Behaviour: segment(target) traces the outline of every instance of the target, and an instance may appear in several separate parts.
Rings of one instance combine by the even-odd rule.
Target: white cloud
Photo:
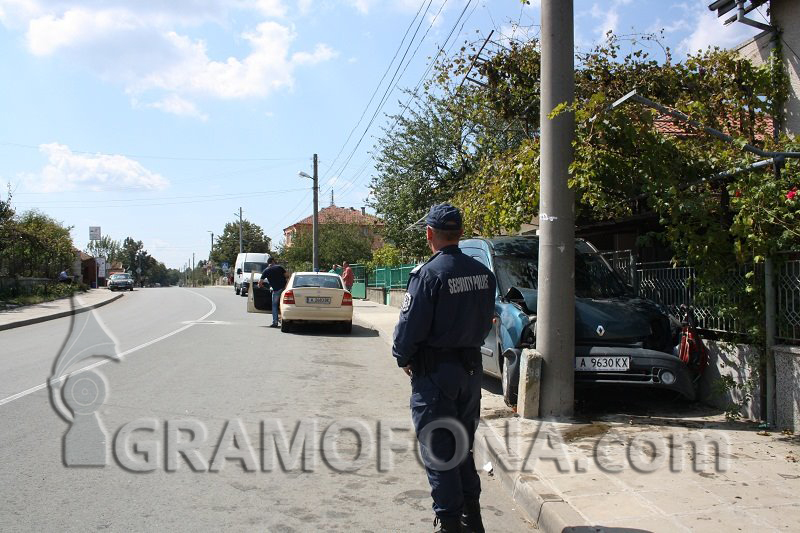
[[[283,17],[286,13],[286,8],[281,0],[255,0],[255,9],[267,17]]]
[[[607,4],[601,5],[597,3],[593,4],[590,13],[593,19],[601,19],[601,23],[595,27],[595,32],[600,39],[604,38],[606,34],[610,31],[617,33],[619,21],[619,7],[630,4],[632,0],[613,0],[610,6]]]
[[[48,164],[43,168],[39,177],[28,181],[28,183],[37,185],[43,192],[59,192],[79,189],[97,191],[128,189],[160,190],[168,187],[169,183],[164,177],[145,168],[138,162],[124,156],[103,154],[91,155],[73,153],[67,146],[56,143],[39,145],[40,150],[48,159]]]
[[[367,14],[372,6],[375,2],[375,0],[349,0],[349,3],[358,11],[363,14]]]
[[[291,51],[295,35],[290,26],[271,20],[264,20],[238,36],[250,49],[242,56],[214,57],[206,42],[188,35],[182,28],[209,21],[226,29],[232,21],[225,17],[230,11],[246,9],[267,17],[282,17],[287,12],[282,0],[183,0],[179,3],[165,0],[151,0],[135,7],[123,0],[110,0],[97,9],[95,0],[70,2],[35,0],[0,0],[0,14],[12,6],[25,3],[28,16],[26,37],[30,53],[39,56],[57,56],[88,69],[103,79],[123,86],[135,104],[185,116],[205,117],[193,100],[201,96],[222,99],[262,98],[277,89],[293,86],[295,68],[334,59],[338,54],[329,45],[319,42],[312,51]]]
[[[338,56],[338,53],[325,44],[318,44],[312,53],[306,52],[298,52],[292,55],[292,63],[299,65],[312,65],[332,59]]]
[[[297,4],[298,10],[301,15],[305,15],[309,13],[313,4],[313,0],[298,0]]]
[[[699,50],[703,50],[710,46],[712,47],[729,48],[739,44],[756,34],[758,30],[739,23],[734,23],[727,26],[723,26],[723,20],[717,17],[716,13],[709,11],[703,1],[697,8],[694,14],[695,25],[690,35],[681,41],[677,49],[685,53],[695,53]]]
[[[139,105],[138,101],[134,99],[134,105],[137,106],[155,109],[179,116],[183,116],[197,118],[203,121],[207,120],[208,116],[198,110],[194,103],[185,99],[178,95],[174,94],[170,94],[158,101]]]

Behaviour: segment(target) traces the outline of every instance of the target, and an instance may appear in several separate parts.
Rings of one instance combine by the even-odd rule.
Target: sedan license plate
[[[330,297],[306,297],[306,303],[309,304],[324,304],[328,305],[332,302]]]
[[[584,356],[580,356],[575,358],[576,371],[594,371],[592,372],[602,371],[623,372],[629,370],[630,366],[630,361],[629,357],[615,356],[604,356],[598,357]]]

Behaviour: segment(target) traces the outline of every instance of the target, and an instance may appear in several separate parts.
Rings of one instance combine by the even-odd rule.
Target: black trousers
[[[444,517],[460,516],[465,500],[478,500],[480,493],[480,480],[475,467],[472,449],[480,414],[481,385],[482,373],[480,366],[469,372],[460,361],[441,362],[429,374],[412,376],[411,412],[429,482],[432,490],[433,508],[437,516]],[[461,461],[452,461],[458,448],[466,453]],[[458,425],[464,429],[460,434],[444,426]],[[443,470],[436,468],[447,462],[453,463],[450,468]],[[437,429],[424,431],[432,422]]]

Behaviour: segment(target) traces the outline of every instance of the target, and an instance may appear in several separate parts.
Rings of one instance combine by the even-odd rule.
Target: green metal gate
[[[366,288],[367,284],[366,269],[365,265],[359,264],[354,264],[350,266],[354,274],[354,283],[351,291],[353,298],[362,299],[366,299]]]

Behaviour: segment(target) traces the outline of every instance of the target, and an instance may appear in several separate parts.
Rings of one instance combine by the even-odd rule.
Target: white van
[[[234,282],[235,293],[243,296],[247,296],[251,276],[251,272],[255,274],[256,279],[259,279],[262,272],[267,266],[267,261],[271,255],[265,253],[239,253],[237,257],[235,265]]]

